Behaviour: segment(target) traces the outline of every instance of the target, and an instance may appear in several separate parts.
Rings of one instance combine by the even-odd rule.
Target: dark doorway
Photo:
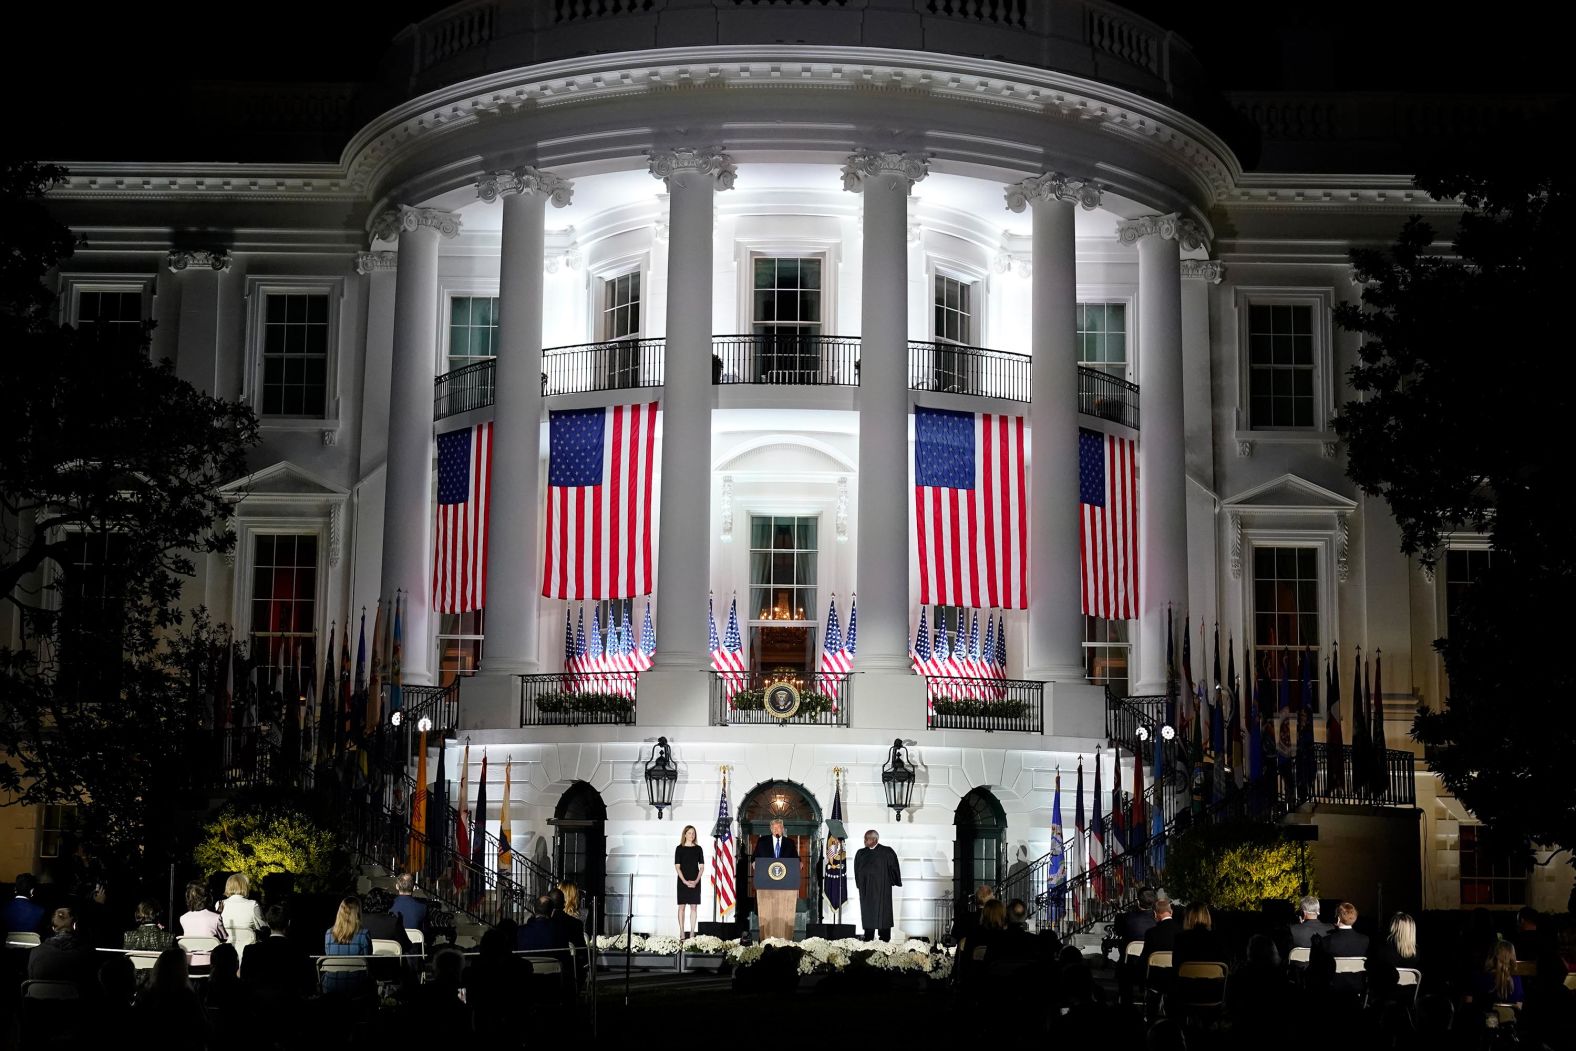
[[[551,823],[554,827],[554,870],[561,879],[574,882],[579,889],[582,901],[582,916],[590,923],[594,914],[596,933],[603,933],[604,925],[606,845],[606,808],[600,794],[586,782],[576,780],[561,796]]]
[[[811,793],[797,782],[785,781],[763,782],[746,795],[739,810],[741,840],[736,885],[747,889],[739,895],[740,919],[749,924],[756,913],[752,875],[753,846],[759,836],[769,835],[771,821],[780,817],[784,823],[784,834],[795,841],[800,859],[801,881],[795,921],[796,938],[802,936],[808,923],[820,922],[819,909],[821,897],[816,876],[820,871],[821,846],[820,833],[822,819],[819,805]]]
[[[997,889],[1001,883],[1005,872],[1005,835],[1007,824],[1005,813],[998,800],[988,789],[981,787],[968,792],[955,811],[954,894],[955,909],[962,910],[969,907],[977,887],[983,883]]]

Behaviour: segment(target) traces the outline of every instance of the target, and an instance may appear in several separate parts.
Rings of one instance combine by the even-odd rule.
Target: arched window
[[[814,796],[801,784],[784,780],[761,783],[746,794],[739,808],[740,841],[736,851],[739,867],[735,884],[749,889],[739,895],[741,909],[738,917],[747,922],[755,909],[753,884],[750,878],[753,849],[759,837],[769,835],[771,820],[783,819],[785,836],[795,841],[801,863],[801,883],[796,910],[796,930],[802,935],[807,924],[820,922],[820,894],[816,880],[820,870],[820,852],[821,809]]]
[[[981,787],[968,792],[955,811],[954,888],[955,908],[961,911],[967,908],[977,887],[983,883],[998,888],[1005,873],[1005,836],[1007,825],[1005,813],[999,802],[988,789]]]
[[[606,856],[606,807],[599,793],[585,781],[576,781],[563,793],[555,810],[554,824],[554,870],[561,879],[574,882],[580,890],[583,914],[589,922],[591,904],[594,900],[598,931],[602,927]]]

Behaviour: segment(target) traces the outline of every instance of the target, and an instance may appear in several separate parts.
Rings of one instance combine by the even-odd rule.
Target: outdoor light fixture
[[[1137,739],[1141,742],[1146,742],[1150,740],[1151,736],[1151,732],[1148,726],[1142,724],[1137,727],[1136,732]]]
[[[1162,726],[1161,731],[1161,735],[1164,740],[1169,741],[1174,739],[1176,735],[1176,731],[1171,725],[1167,724]]]
[[[432,729],[433,724],[430,718],[424,716],[417,722],[417,728],[420,733],[426,734]]]
[[[390,714],[390,725],[397,728],[403,723],[403,715],[401,710],[396,710]]]
[[[901,739],[895,739],[889,753],[888,760],[882,770],[882,782],[888,807],[894,811],[895,819],[900,821],[902,812],[910,808],[915,779],[915,773]]]
[[[650,805],[656,809],[658,820],[662,818],[664,809],[671,805],[678,776],[678,770],[672,759],[668,742],[665,736],[658,738],[650,760],[646,764],[644,772]]]

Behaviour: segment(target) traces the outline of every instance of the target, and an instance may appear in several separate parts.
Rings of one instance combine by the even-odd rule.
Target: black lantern
[[[882,770],[882,782],[888,806],[893,810],[897,820],[901,820],[901,813],[910,807],[915,780],[915,773],[901,739],[895,739],[889,753],[889,758]]]
[[[663,810],[671,805],[679,771],[672,760],[668,740],[660,736],[653,750],[651,760],[645,765],[645,778],[650,805],[656,808],[658,820],[662,818]]]

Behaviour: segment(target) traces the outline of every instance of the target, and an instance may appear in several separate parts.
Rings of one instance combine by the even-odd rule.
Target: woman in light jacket
[[[249,898],[249,881],[243,874],[237,873],[230,875],[225,884],[226,897],[221,904],[220,913],[226,933],[226,940],[244,955],[245,947],[257,940],[265,926],[260,905]]]

